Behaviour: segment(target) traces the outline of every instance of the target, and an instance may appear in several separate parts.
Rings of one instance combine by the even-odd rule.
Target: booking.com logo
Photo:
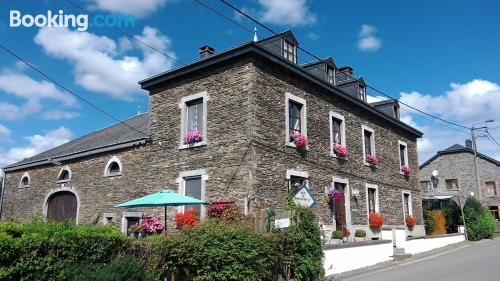
[[[56,14],[49,10],[48,9],[47,14],[39,14],[34,16],[30,14],[26,14],[22,15],[21,11],[17,10],[10,10],[10,27],[31,27],[34,25],[38,27],[72,27],[79,31],[86,31],[90,26],[101,27],[135,27],[135,17],[130,15],[95,14],[89,23],[89,16],[85,14],[73,15],[75,14],[64,14],[64,10],[59,10]]]

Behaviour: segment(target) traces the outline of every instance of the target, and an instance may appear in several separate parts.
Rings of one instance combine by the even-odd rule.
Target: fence
[[[285,210],[269,208],[269,209],[258,210],[250,215],[254,229],[259,232],[269,232],[277,228],[283,228],[295,225],[297,225],[298,221],[297,214],[295,210]]]

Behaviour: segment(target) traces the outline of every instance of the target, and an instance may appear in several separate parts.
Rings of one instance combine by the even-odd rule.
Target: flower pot
[[[347,243],[348,241],[348,237],[343,237],[342,241],[343,239],[343,243]]]

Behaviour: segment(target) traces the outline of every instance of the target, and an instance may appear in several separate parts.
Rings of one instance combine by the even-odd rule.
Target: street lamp
[[[480,129],[484,129],[488,127],[483,127],[475,128],[475,126],[481,124],[494,122],[493,118],[488,120],[476,123],[471,126],[471,130],[472,148],[474,152],[474,166],[475,170],[477,187],[478,195],[478,200],[481,201],[482,199],[482,193],[478,169],[477,158],[477,150],[476,141],[475,130]]]

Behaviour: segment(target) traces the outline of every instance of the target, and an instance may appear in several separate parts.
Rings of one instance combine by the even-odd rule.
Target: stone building
[[[480,187],[480,191],[478,188],[474,162],[474,152],[472,148],[472,142],[466,139],[465,146],[457,144],[451,146],[444,150],[438,152],[432,157],[420,166],[420,180],[421,190],[424,198],[446,198],[450,196],[461,196],[463,200],[467,197],[473,196],[481,199],[480,201],[488,207],[497,220],[499,219],[500,203],[500,162],[481,153],[477,153],[477,165]]]
[[[297,41],[292,32],[288,31],[258,42],[250,42],[216,53],[208,46],[200,48],[200,60],[139,82],[142,88],[149,91],[149,113],[129,118],[124,124],[117,124],[6,167],[6,187],[4,199],[4,215],[24,219],[39,215],[57,219],[71,217],[80,222],[115,220],[124,231],[142,215],[156,210],[123,210],[111,208],[116,204],[167,188],[206,200],[221,198],[235,200],[245,214],[267,207],[282,208],[290,192],[298,186],[307,186],[317,201],[313,208],[325,224],[332,228],[367,229],[370,236],[368,221],[369,212],[381,212],[388,227],[404,227],[406,214],[417,217],[416,235],[424,233],[418,175],[418,161],[416,141],[422,133],[399,120],[399,106],[395,100],[372,105],[366,102],[366,86],[362,78],[352,78],[353,70],[349,67],[338,68],[330,58],[304,65],[298,65]],[[335,217],[325,197],[331,187],[343,191],[345,199],[337,204]],[[345,159],[336,155],[333,142],[349,148],[349,154]],[[377,168],[369,167],[366,154],[378,155],[380,162]],[[290,138],[291,134],[307,139],[308,143],[303,149],[297,148],[298,139]],[[400,166],[413,167],[414,173],[405,177]],[[194,142],[184,144],[188,132]],[[204,217],[204,207],[199,210]]]

